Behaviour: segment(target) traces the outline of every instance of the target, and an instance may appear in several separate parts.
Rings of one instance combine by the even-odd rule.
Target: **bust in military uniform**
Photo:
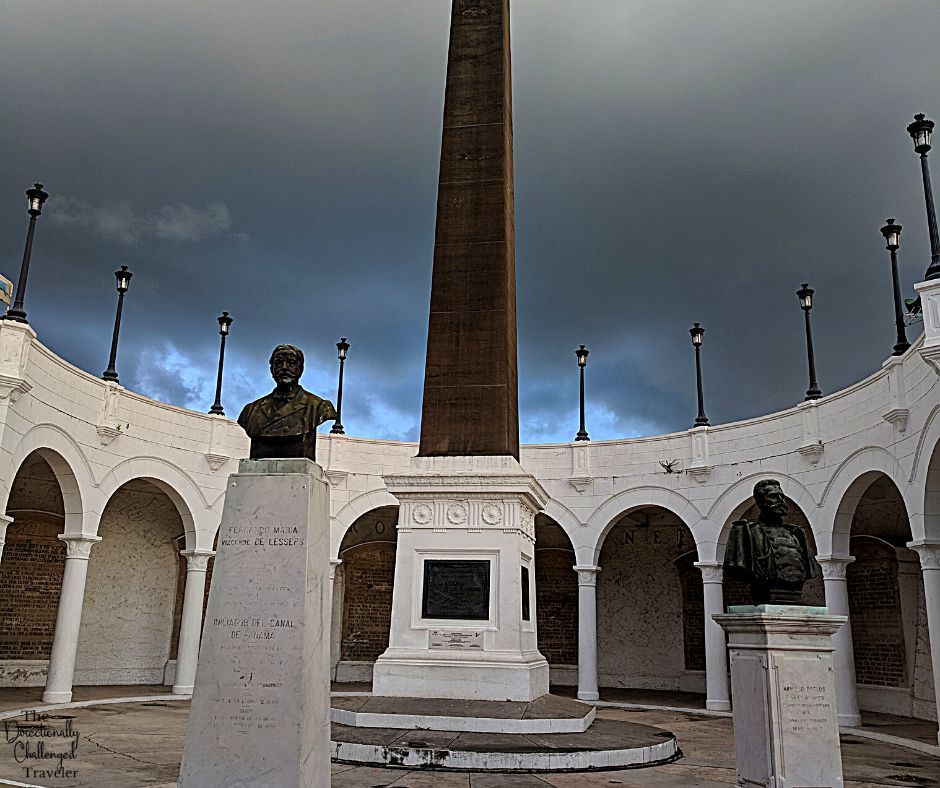
[[[803,527],[783,522],[789,511],[780,483],[772,479],[765,479],[755,484],[754,497],[761,512],[757,521],[738,521],[733,524],[726,550],[724,568],[738,573],[750,582],[755,603],[800,605],[803,587],[806,581],[820,575],[821,571],[810,549]]]
[[[332,403],[305,390],[298,384],[304,368],[304,358],[302,350],[287,344],[275,347],[270,360],[270,370],[277,386],[271,393],[245,406],[238,418],[238,422],[251,438],[250,457],[255,459],[304,457],[315,461],[317,427],[325,421],[338,418]]]

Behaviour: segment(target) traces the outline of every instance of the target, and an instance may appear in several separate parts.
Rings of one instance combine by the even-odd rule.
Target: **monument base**
[[[327,788],[330,784],[329,659],[329,492],[318,465],[306,459],[241,460],[238,473],[229,476],[179,781],[180,788],[218,788],[240,785],[262,788]]]
[[[513,457],[417,457],[412,462],[412,473],[385,477],[387,488],[401,502],[389,648],[375,661],[372,687],[378,696],[508,701],[531,701],[549,692],[549,666],[537,647],[535,591],[534,515],[547,503],[547,494]]]
[[[731,606],[727,614],[714,615],[714,619],[729,635],[737,778],[737,785],[771,788],[843,787],[843,782],[835,683],[832,636],[847,619],[843,616],[830,616],[826,608],[783,605]]]

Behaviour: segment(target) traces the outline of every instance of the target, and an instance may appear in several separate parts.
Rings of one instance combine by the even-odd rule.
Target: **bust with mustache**
[[[757,521],[738,521],[733,524],[726,549],[724,566],[726,570],[737,573],[749,581],[755,604],[771,604],[802,605],[802,588],[807,580],[819,576],[821,571],[813,555],[803,528],[783,521],[790,512],[780,484],[777,480],[765,479],[755,485],[754,498],[760,511]]]
[[[254,459],[306,457],[312,461],[316,459],[316,429],[322,423],[337,417],[333,404],[303,389],[298,383],[304,369],[304,356],[299,348],[285,344],[275,347],[270,359],[270,372],[277,386],[271,393],[245,406],[238,418],[238,422],[251,439],[250,457]]]

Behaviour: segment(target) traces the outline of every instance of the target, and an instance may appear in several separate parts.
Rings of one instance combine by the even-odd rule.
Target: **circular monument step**
[[[331,757],[334,761],[353,764],[466,771],[527,772],[585,771],[604,769],[654,766],[675,760],[680,754],[674,733],[654,727],[615,720],[597,719],[582,733],[518,734],[352,727],[334,723],[331,732]]]
[[[371,696],[333,697],[331,701],[331,722],[346,726],[363,728],[414,729],[441,731],[518,734],[584,733],[594,721],[597,712],[593,706],[568,698],[548,694],[527,702],[413,698]]]

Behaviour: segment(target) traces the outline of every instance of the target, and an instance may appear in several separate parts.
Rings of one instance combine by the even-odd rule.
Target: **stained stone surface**
[[[432,288],[419,456],[519,455],[517,385],[512,114],[509,21],[509,0],[453,0],[445,102]]]
[[[279,460],[241,460],[238,474],[231,475],[226,495],[179,785],[194,788],[250,785],[259,788],[318,788],[329,785],[329,662],[328,490],[318,465],[305,459]]]

